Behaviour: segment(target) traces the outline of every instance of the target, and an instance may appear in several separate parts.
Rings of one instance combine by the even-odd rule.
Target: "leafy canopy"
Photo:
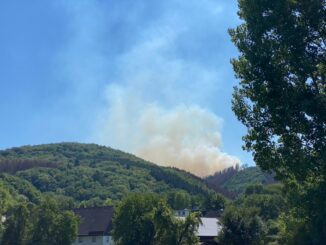
[[[113,225],[114,223],[113,237],[116,244],[121,245],[193,245],[198,244],[198,239],[195,234],[200,222],[199,214],[195,213],[190,215],[184,220],[175,217],[173,211],[168,205],[165,200],[155,195],[131,195],[124,199],[116,210]]]
[[[264,170],[273,171],[286,185],[291,192],[288,199],[293,207],[292,213],[299,224],[304,219],[304,231],[308,234],[306,239],[314,245],[326,240],[326,173],[326,4],[325,0],[281,0],[277,1],[263,0],[239,0],[239,16],[244,22],[235,29],[230,30],[232,40],[240,52],[240,56],[232,61],[235,73],[240,80],[240,84],[235,90],[233,98],[233,109],[238,118],[247,128],[247,134],[244,138],[246,149],[253,151],[255,161]]]
[[[243,195],[236,199],[233,203],[228,205],[222,216],[221,221],[223,227],[218,239],[221,244],[284,244],[280,238],[281,229],[278,224],[278,219],[286,209],[282,191],[282,185],[277,184],[267,186],[257,185],[248,186]]]
[[[44,245],[42,244],[54,245],[58,244],[65,245],[70,245],[75,239],[77,235],[78,224],[79,220],[72,211],[63,211],[56,201],[47,197],[48,198],[43,199],[39,205],[36,205],[22,201],[7,211],[3,234],[0,240],[0,245]]]

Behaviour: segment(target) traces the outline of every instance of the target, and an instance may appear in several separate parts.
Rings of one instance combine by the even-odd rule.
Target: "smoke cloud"
[[[102,113],[102,117],[97,127],[99,129],[96,138],[98,142],[133,153],[149,161],[165,166],[174,166],[188,171],[202,177],[212,174],[227,167],[233,166],[241,161],[238,158],[221,151],[222,142],[220,133],[222,124],[222,119],[218,117],[211,112],[196,105],[187,106],[183,105],[176,106],[169,110],[163,108],[155,103],[149,104],[145,104],[138,98],[131,93],[129,96],[125,89],[120,87],[112,87],[108,93],[110,95],[110,107],[106,113]]]
[[[187,170],[199,176],[204,176],[238,163],[239,159],[222,151],[221,129],[223,121],[210,110],[216,104],[216,96],[221,93],[220,88],[226,72],[225,64],[217,64],[219,55],[210,53],[217,48],[216,40],[222,38],[215,24],[224,21],[228,1],[219,2],[207,0],[201,2],[190,0],[184,3],[176,0],[166,1],[145,1],[141,4],[133,4],[129,1],[119,5],[112,1],[79,1],[77,5],[74,1],[62,2],[69,11],[69,16],[73,16],[71,26],[73,35],[62,57],[68,79],[76,90],[76,101],[82,101],[89,112],[88,107],[94,107],[95,121],[89,141],[95,142],[133,153],[147,160],[166,166],[173,166]],[[102,102],[95,107],[94,102]],[[211,59],[216,58],[216,63]]]
[[[180,106],[170,111],[165,111],[155,105],[151,105],[143,112],[139,119],[139,123],[138,128],[144,143],[139,145],[134,152],[145,159],[158,163],[165,166],[174,166],[191,172],[199,176],[206,176],[224,168],[235,164],[240,161],[236,158],[228,155],[220,151],[221,143],[220,126],[221,120],[211,113],[203,109],[196,106],[188,107]]]

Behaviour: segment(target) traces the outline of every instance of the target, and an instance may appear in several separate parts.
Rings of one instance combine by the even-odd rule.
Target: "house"
[[[175,216],[180,217],[186,217],[190,214],[190,210],[188,209],[184,209],[180,210],[173,211],[175,212]]]
[[[110,232],[112,228],[112,221],[114,210],[115,209],[111,206],[107,207],[83,208],[73,210],[75,214],[79,216],[81,220],[78,231],[78,236],[76,240],[71,245],[113,245],[113,241]]]
[[[198,228],[196,234],[199,238],[200,242],[201,245],[216,245],[218,244],[215,240],[219,233],[221,232],[222,228],[217,217],[201,217],[201,223]],[[183,220],[187,217],[177,216],[179,218]]]
[[[80,217],[81,221],[79,225],[78,233],[78,237],[71,245],[113,245],[114,243],[112,237],[110,233],[112,229],[112,221],[114,212],[114,208],[111,206],[107,207],[99,207],[87,208],[73,209],[74,213]],[[215,239],[221,230],[222,228],[217,217],[211,217],[217,215],[211,211],[209,214],[207,212],[207,217],[201,217],[201,222],[196,233],[199,238],[202,245],[216,245]],[[185,219],[189,214],[190,210],[181,210],[175,213],[180,215],[176,216],[181,219]]]
[[[208,218],[202,217],[201,219],[202,225],[201,223],[198,229],[197,234],[197,236],[199,237],[201,245],[216,245],[215,239],[221,231],[222,227],[219,223],[219,222],[218,218]]]
[[[222,227],[219,221],[219,217],[220,218],[223,211],[222,209],[220,210],[207,210],[202,213],[203,217],[201,218],[202,224],[199,228],[198,232],[199,234],[200,241],[202,245],[215,245],[218,243],[216,242],[215,241],[216,237],[218,236],[222,229]]]

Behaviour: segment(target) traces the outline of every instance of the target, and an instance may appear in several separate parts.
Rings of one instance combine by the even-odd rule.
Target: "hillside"
[[[204,181],[206,182],[208,186],[214,189],[219,192],[224,192],[225,196],[234,197],[244,192],[246,188],[250,185],[255,184],[261,184],[265,185],[274,183],[276,182],[272,176],[272,175],[265,173],[258,167],[249,167],[241,169],[239,168],[234,168],[232,167],[219,172],[218,172],[211,176],[206,177]]]
[[[77,203],[83,203],[87,206],[94,205],[101,205],[106,201],[110,200],[115,201],[120,200],[129,193],[162,193],[177,192],[188,193],[192,200],[201,199],[212,192],[202,181],[201,179],[189,173],[178,169],[159,166],[136,157],[136,156],[106,147],[92,144],[66,143],[18,147],[0,151],[0,182],[9,188],[14,193],[32,201],[37,201],[42,192],[70,202]]]

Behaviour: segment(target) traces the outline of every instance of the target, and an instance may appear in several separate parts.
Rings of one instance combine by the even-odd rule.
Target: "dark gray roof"
[[[221,216],[221,211],[216,211],[210,210],[208,211],[204,211],[203,213],[203,217],[210,218],[217,218]]]
[[[75,209],[73,210],[76,215],[80,216],[81,220],[81,222],[79,226],[78,235],[79,236],[86,236],[107,235],[111,231],[112,227],[112,221],[114,210],[115,209],[111,206],[107,207],[103,207],[85,208]]]

